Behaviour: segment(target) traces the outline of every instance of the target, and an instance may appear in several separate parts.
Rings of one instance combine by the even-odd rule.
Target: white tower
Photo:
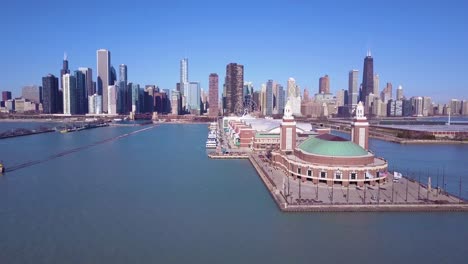
[[[280,126],[280,150],[283,151],[293,151],[295,147],[296,143],[296,123],[294,119],[292,111],[291,102],[288,100],[285,107],[284,112],[283,120]]]
[[[361,101],[357,104],[356,111],[356,115],[351,125],[351,139],[354,143],[359,145],[366,150],[368,150],[368,140],[369,124],[367,121],[367,119],[364,114],[364,107]]]

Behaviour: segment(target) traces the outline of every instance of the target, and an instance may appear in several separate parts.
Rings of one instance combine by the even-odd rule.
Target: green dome
[[[368,155],[368,152],[360,146],[352,142],[347,140],[340,137],[329,134],[325,134],[317,136],[308,138],[297,147],[303,151],[310,154],[325,156],[350,157],[357,156],[364,156]]]

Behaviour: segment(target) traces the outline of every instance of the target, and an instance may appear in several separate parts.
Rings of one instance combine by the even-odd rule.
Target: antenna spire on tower
[[[67,60],[68,56],[67,58],[67,54],[68,53],[64,52],[64,60]]]

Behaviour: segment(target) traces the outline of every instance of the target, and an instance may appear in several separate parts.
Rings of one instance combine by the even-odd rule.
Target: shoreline
[[[430,144],[439,145],[445,145],[449,144],[451,145],[455,144],[456,145],[460,144],[461,145],[468,144],[468,141],[443,140],[428,140],[420,139],[422,140],[414,139],[391,139],[384,137],[375,136],[370,133],[369,134],[369,138],[378,139],[383,141],[395,143],[399,144],[412,145],[410,144],[419,145],[432,145]],[[332,131],[340,132],[348,134],[352,134],[351,133],[350,131],[332,129]]]

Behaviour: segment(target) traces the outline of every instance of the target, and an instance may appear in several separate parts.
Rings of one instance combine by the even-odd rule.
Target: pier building
[[[296,139],[298,127],[291,113],[291,107],[289,103],[285,106],[285,113],[281,124],[280,135],[280,149],[271,152],[273,163],[287,172],[288,176],[296,178],[304,181],[311,181],[316,184],[322,182],[330,185],[337,183],[346,186],[353,184],[360,186],[367,184],[375,185],[386,181],[387,175],[388,164],[386,160],[375,156],[368,148],[368,123],[364,113],[364,107],[361,101],[356,108],[356,115],[352,124],[352,141],[327,133],[322,133],[315,135],[311,135],[306,139],[302,141]]]

